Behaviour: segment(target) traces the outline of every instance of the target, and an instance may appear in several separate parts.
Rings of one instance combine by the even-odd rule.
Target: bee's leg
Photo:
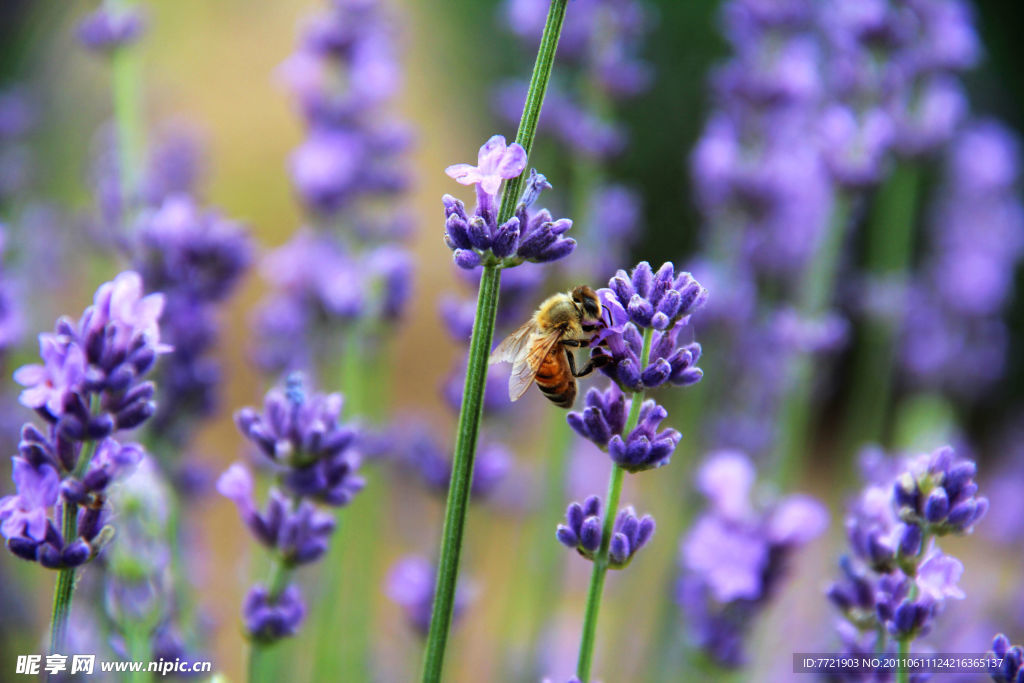
[[[607,364],[611,359],[609,356],[603,355],[591,359],[581,368],[577,370],[573,354],[567,347],[566,352],[570,371],[573,376],[578,378],[587,376],[592,373],[595,369]]]

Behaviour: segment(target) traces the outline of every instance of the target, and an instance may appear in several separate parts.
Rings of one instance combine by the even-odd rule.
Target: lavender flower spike
[[[599,496],[590,496],[582,503],[573,502],[568,508],[566,514],[566,524],[557,526],[556,537],[566,547],[576,549],[579,554],[587,559],[594,560],[602,544],[602,531],[601,502]],[[628,565],[636,553],[649,541],[655,530],[655,521],[649,514],[638,519],[632,506],[626,506],[620,510],[616,518],[609,544],[609,568],[621,569]]]
[[[657,430],[660,423],[667,415],[667,411],[653,400],[647,400],[641,406],[637,426],[627,434],[623,434],[628,411],[633,399],[627,401],[617,384],[613,383],[603,392],[595,388],[589,390],[585,399],[585,407],[582,413],[572,412],[567,415],[567,422],[576,432],[608,452],[614,462],[623,469],[630,472],[637,472],[667,465],[682,436],[676,429]]]
[[[415,556],[407,556],[402,558],[393,566],[388,575],[385,590],[390,599],[403,608],[408,624],[421,636],[426,636],[429,630],[432,609],[433,593],[436,577],[433,565],[423,557]],[[468,606],[472,598],[472,591],[460,581],[456,591],[452,617],[457,620]]]
[[[516,144],[507,147],[502,136],[493,136],[480,150],[479,165],[458,164],[448,168],[446,172],[460,183],[477,185],[477,206],[472,215],[468,214],[464,203],[449,195],[442,197],[445,208],[446,225],[445,242],[454,253],[455,264],[470,271],[483,263],[511,267],[526,261],[547,262],[565,257],[575,249],[575,241],[562,236],[573,226],[570,219],[555,220],[546,208],[532,213],[530,208],[544,189],[551,187],[544,176],[532,170],[513,217],[498,225],[498,192],[502,181],[519,177],[526,166],[525,150]]]
[[[295,634],[305,614],[298,587],[287,584],[291,573],[298,566],[316,561],[325,553],[335,526],[335,516],[318,507],[317,502],[337,507],[346,506],[365,483],[356,473],[360,457],[350,449],[356,439],[356,431],[339,423],[342,401],[341,395],[306,394],[300,373],[289,376],[284,390],[273,389],[266,395],[264,412],[260,414],[250,407],[242,410],[235,416],[239,431],[254,444],[275,468],[280,488],[271,488],[265,511],[259,511],[253,497],[254,485],[251,475],[243,465],[235,463],[218,478],[217,490],[234,503],[242,520],[256,540],[273,553],[276,576],[271,587],[253,586],[243,606],[243,619],[249,636],[258,643],[268,643]]]

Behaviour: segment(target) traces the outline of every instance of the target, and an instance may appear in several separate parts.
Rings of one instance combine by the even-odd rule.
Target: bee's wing
[[[509,381],[509,396],[511,401],[516,401],[525,393],[534,380],[543,361],[562,337],[561,332],[557,330],[547,334],[533,333],[529,336],[528,343],[524,346],[514,362]]]
[[[492,352],[489,358],[489,364],[494,364],[502,362],[515,363],[517,358],[522,354],[532,334],[535,330],[535,326],[532,320],[528,321],[506,337]]]

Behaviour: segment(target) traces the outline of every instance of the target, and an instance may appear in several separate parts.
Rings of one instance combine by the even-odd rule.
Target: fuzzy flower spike
[[[555,220],[547,209],[530,210],[543,190],[552,188],[545,177],[532,169],[513,216],[499,225],[498,220],[498,195],[503,182],[520,176],[526,167],[526,152],[519,144],[506,145],[504,137],[495,134],[480,148],[477,166],[458,164],[448,167],[445,172],[459,183],[476,186],[477,205],[473,215],[468,214],[463,202],[447,194],[442,199],[445,207],[446,225],[445,242],[454,253],[454,261],[460,267],[471,271],[481,265],[494,264],[506,268],[528,261],[540,263],[554,261],[569,255],[575,249],[576,241],[563,235],[572,227],[572,220],[564,218]]]
[[[569,506],[565,523],[556,530],[557,539],[594,563],[577,666],[579,680],[589,680],[601,590],[607,569],[625,567],[654,534],[655,522],[648,514],[638,518],[632,506],[618,509],[624,475],[666,466],[682,436],[677,430],[659,428],[669,412],[653,400],[645,400],[645,391],[667,384],[686,386],[700,381],[703,372],[695,366],[700,356],[700,346],[695,343],[680,346],[677,340],[693,314],[707,301],[707,291],[687,272],[676,273],[672,263],[665,263],[655,272],[647,262],[640,262],[629,275],[621,269],[605,289],[598,291],[604,309],[606,326],[595,338],[591,358],[613,382],[604,391],[594,388],[587,392],[584,411],[569,413],[566,420],[575,431],[608,453],[613,463],[603,518],[601,501],[596,495]]]

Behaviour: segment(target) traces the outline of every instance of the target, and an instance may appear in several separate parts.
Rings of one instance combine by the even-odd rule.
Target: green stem
[[[445,649],[451,624],[456,584],[480,420],[482,415],[488,356],[492,340],[500,281],[500,270],[493,265],[484,266],[481,278],[475,319],[471,340],[468,365],[456,439],[451,479],[447,497],[437,580],[423,672],[423,682],[432,683],[440,680]]]
[[[524,148],[528,157],[531,153],[537,126],[551,73],[565,15],[568,0],[552,0],[549,9],[531,78],[524,108],[516,138],[516,142]],[[525,173],[506,182],[499,211],[498,224],[505,223],[513,214],[525,181]]]
[[[500,282],[500,270],[492,264],[486,264],[483,269],[478,294],[478,301],[470,345],[465,384],[457,431],[451,478],[447,499],[435,594],[426,648],[422,679],[426,683],[440,682],[451,621],[480,420],[482,416],[487,363],[493,336]],[[568,0],[551,0],[516,139],[529,156],[536,133],[536,129],[554,62]],[[513,215],[525,177],[521,175],[506,182],[498,215],[498,222],[503,223]]]
[[[59,570],[54,596],[50,632],[50,652],[59,654],[65,653],[67,628],[71,607],[75,582],[75,567],[70,567]],[[78,534],[77,526],[78,504],[63,499],[62,534],[66,543],[70,543]],[[80,479],[86,470],[97,448],[97,441],[91,440],[84,443],[75,468],[71,474],[73,478]],[[91,401],[94,414],[98,400],[95,395]]]
[[[152,631],[148,628],[144,628],[139,624],[132,624],[126,629],[125,634],[126,645],[129,659],[135,662],[147,662],[152,658],[150,646]],[[129,674],[128,680],[139,683],[151,680],[151,675],[145,671],[134,671]]]
[[[814,374],[812,360],[808,353],[797,351],[788,364],[788,390],[783,401],[780,418],[781,429],[776,448],[776,481],[780,487],[787,487],[799,475],[807,456],[811,419],[813,411],[812,400]],[[809,318],[819,317],[826,311],[835,289],[837,274],[850,216],[850,197],[840,192],[835,196],[828,230],[801,279],[797,305],[800,315]]]
[[[605,577],[609,566],[609,549],[625,471],[617,465],[613,465],[609,481],[606,499],[606,510],[603,524],[601,544],[597,555],[593,561],[593,570],[586,605],[577,666],[577,676],[582,683],[589,683],[596,632],[597,621]],[[644,397],[644,391],[632,393],[630,412],[623,430],[623,435],[627,435],[636,427]],[[647,328],[644,333],[640,367],[644,368],[648,364],[653,334],[653,329]]]
[[[257,683],[264,680],[274,680],[277,678],[271,670],[273,662],[268,656],[271,649],[276,643],[251,640],[250,645],[247,673],[247,682],[252,683]],[[287,587],[291,577],[292,569],[279,557],[275,555],[272,560],[269,578],[267,584],[268,596],[267,600],[270,605],[275,602]]]
[[[868,319],[862,327],[854,354],[847,420],[844,426],[843,443],[846,453],[851,454],[864,442],[880,442],[884,440],[887,414],[889,409],[893,367],[896,354],[895,342],[902,311],[887,319]],[[915,220],[921,181],[921,170],[904,162],[899,165],[877,195],[866,238],[866,271],[881,277],[895,277],[905,270],[911,259],[913,249]]]
[[[141,72],[138,52],[132,45],[116,49],[111,57],[113,110],[116,130],[120,188],[122,202],[121,211],[122,229],[126,230],[137,201],[137,189],[141,179],[144,142],[144,131],[141,94]],[[131,4],[123,1],[115,4],[124,7]]]
[[[897,683],[909,683],[909,673],[907,668],[904,664],[904,660],[909,657],[910,649],[910,638],[902,638],[898,640],[898,656],[899,660],[896,675],[896,679]]]

